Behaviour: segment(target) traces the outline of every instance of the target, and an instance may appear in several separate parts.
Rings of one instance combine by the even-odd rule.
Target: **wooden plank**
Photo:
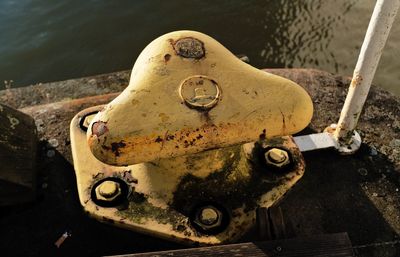
[[[36,127],[33,118],[23,113],[0,103],[0,192],[0,206],[9,205],[31,201],[35,198],[35,186],[37,155],[37,144]]]
[[[173,256],[177,257],[184,256],[200,257],[209,256],[233,256],[238,257],[243,256],[266,257],[271,257],[275,256],[286,257],[290,256],[293,257],[299,256],[316,257],[347,257],[354,256],[352,246],[347,233],[338,233],[336,234],[328,234],[304,238],[299,238],[273,241],[253,242],[216,246],[167,251],[134,254],[122,255],[118,255],[118,257],[154,257]]]

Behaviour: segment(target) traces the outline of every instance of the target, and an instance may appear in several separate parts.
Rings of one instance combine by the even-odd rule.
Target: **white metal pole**
[[[367,96],[377,67],[392,25],[400,5],[400,0],[377,0],[361,49],[359,57],[354,71],[352,80],[349,89],[334,135],[337,141],[344,145],[348,145],[351,144],[353,133],[357,125],[358,120]]]

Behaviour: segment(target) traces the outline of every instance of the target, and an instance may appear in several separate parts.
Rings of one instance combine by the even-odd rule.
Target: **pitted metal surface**
[[[122,93],[93,118],[87,138],[89,146],[95,157],[105,163],[112,165],[128,165],[155,160],[161,158],[170,158],[257,140],[262,133],[267,138],[293,134],[305,128],[311,120],[313,109],[311,98],[304,89],[292,81],[259,70],[243,62],[212,38],[202,33],[191,31],[178,31],[161,36],[148,45],[138,58],[133,68],[129,85]],[[205,52],[205,57],[198,59]]]
[[[71,143],[80,201],[87,213],[100,221],[114,224],[132,230],[178,242],[192,245],[199,244],[218,244],[236,241],[254,226],[256,209],[260,207],[268,207],[280,199],[304,174],[304,160],[291,137],[282,137],[271,141],[261,137],[257,142],[206,151],[189,155],[126,166],[114,166],[103,163],[93,156],[85,139],[87,134],[80,126],[80,120],[90,113],[101,110],[103,106],[88,108],[77,114],[71,123]],[[269,168],[265,163],[264,154],[272,146],[286,149],[292,155],[293,165],[281,171]],[[102,193],[102,185],[108,180],[120,181],[128,187],[129,194],[117,205],[107,204],[107,196],[115,193],[115,184],[106,185],[106,198]],[[92,190],[96,189],[95,200]],[[104,201],[99,206],[98,200]],[[100,199],[97,194],[101,194]]]
[[[86,211],[98,220],[116,223],[123,227],[156,236],[190,244],[218,244],[232,242],[240,238],[254,226],[257,208],[270,206],[283,196],[304,174],[304,163],[300,152],[289,135],[303,129],[311,120],[313,107],[310,97],[304,89],[292,81],[260,71],[241,61],[216,41],[204,34],[192,31],[178,31],[161,36],[146,47],[134,65],[129,85],[117,98],[107,105],[87,109],[78,114],[71,122],[71,144],[80,200]],[[288,159],[272,166],[265,159],[266,152],[274,146],[284,150]],[[85,120],[97,110],[86,131]],[[127,178],[134,178],[133,182]]]
[[[198,39],[197,39],[193,37],[187,37],[179,39],[174,43],[174,48],[177,54],[182,57],[187,58],[201,59],[205,56],[205,52],[204,43]]]

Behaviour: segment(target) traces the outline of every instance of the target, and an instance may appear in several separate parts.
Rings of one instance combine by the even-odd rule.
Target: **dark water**
[[[371,0],[250,0],[216,0],[212,1],[200,0],[184,1],[140,0],[87,0],[83,1],[39,0],[0,0],[0,81],[13,80],[12,86],[17,87],[42,82],[55,81],[121,70],[130,69],[141,50],[153,39],[167,32],[184,29],[196,30],[211,35],[233,52],[249,55],[252,65],[260,68],[269,67],[301,67],[316,68],[351,76],[375,1]],[[400,51],[398,44],[400,37],[400,21],[397,17],[375,79],[375,83],[400,96]],[[0,88],[5,88],[1,82]]]

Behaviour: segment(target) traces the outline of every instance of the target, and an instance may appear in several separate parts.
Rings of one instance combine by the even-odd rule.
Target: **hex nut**
[[[98,113],[93,113],[95,114],[92,114],[85,116],[83,123],[83,124],[87,129],[89,126],[89,125],[93,119],[96,115]]]
[[[219,217],[218,213],[215,209],[211,208],[205,208],[203,209],[202,209],[199,215],[199,221],[203,224],[207,225],[208,226],[212,225],[218,222]]]
[[[277,148],[271,148],[273,149],[269,149],[265,154],[265,159],[267,164],[274,167],[279,168],[281,168],[288,165],[290,162],[290,160],[288,152],[285,150]]]
[[[220,227],[222,223],[223,216],[222,212],[213,206],[203,206],[197,210],[196,215],[194,221],[202,230],[206,231],[206,232],[216,228]]]
[[[96,111],[97,112],[88,113],[82,116],[80,120],[79,125],[82,130],[86,132],[87,131],[89,126],[91,122],[98,112]]]
[[[111,202],[121,195],[121,190],[120,185],[119,183],[114,181],[113,181],[108,180],[104,181],[95,188],[96,196],[98,200],[107,201]]]

